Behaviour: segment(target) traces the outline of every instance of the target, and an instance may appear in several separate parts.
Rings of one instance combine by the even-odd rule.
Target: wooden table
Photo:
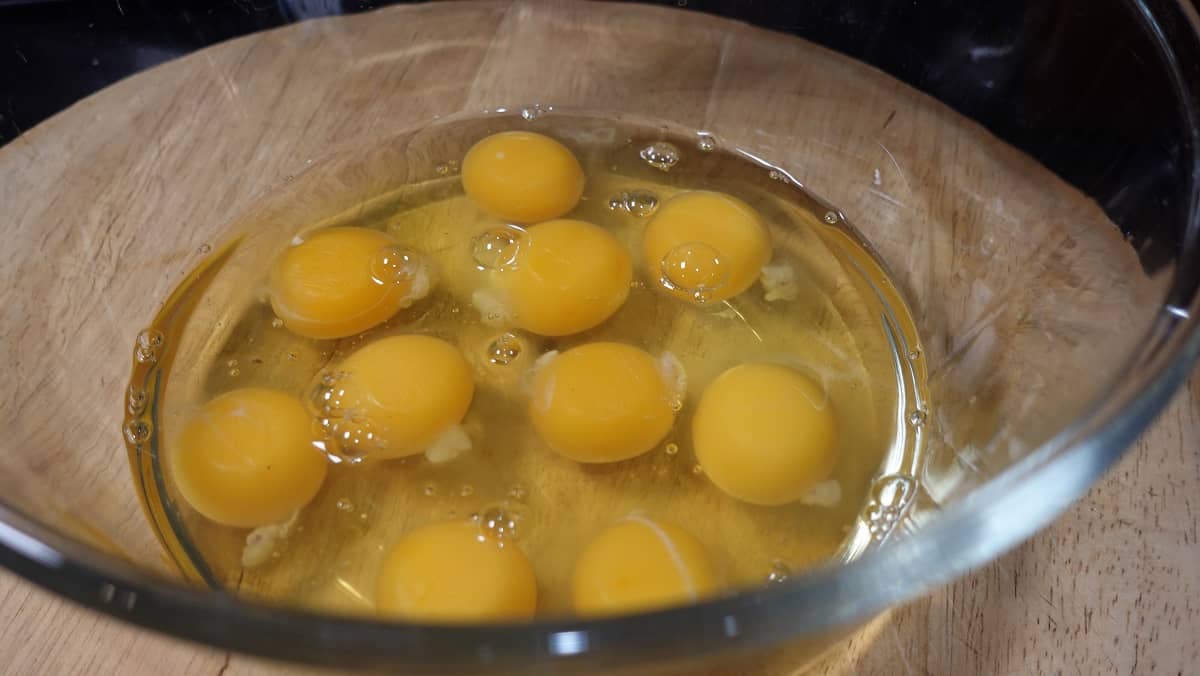
[[[162,253],[182,274],[219,224],[243,212],[262,191],[283,181],[329,151],[398,131],[438,114],[542,100],[611,106],[630,78],[652,69],[657,87],[638,93],[637,110],[732,135],[741,145],[768,147],[780,138],[740,138],[733,117],[765,129],[797,124],[796,138],[809,139],[793,172],[863,224],[894,218],[890,200],[948,162],[964,169],[934,206],[963,218],[989,218],[990,211],[954,211],[1004,180],[1012,217],[1050,205],[1102,220],[1095,206],[976,127],[882,75],[818,48],[689,13],[676,13],[659,41],[639,32],[662,21],[664,9],[640,9],[615,21],[602,6],[496,2],[395,8],[362,17],[318,21],[232,41],[133,77],[82,102],[0,150],[0,202],[19,228],[55,224],[57,242],[83,260]],[[1119,465],[1055,524],[1016,550],[952,585],[884,617],[828,655],[815,672],[875,674],[1183,674],[1200,664],[1200,634],[1193,625],[1200,612],[1200,383],[1197,377]],[[7,574],[0,574],[0,673],[240,674],[297,673],[291,669],[151,634],[73,606]],[[69,339],[87,339],[123,356],[118,364],[91,363],[85,356],[59,367],[97,373],[78,385],[95,410],[67,401],[78,415],[70,425],[29,424],[18,441],[66,450],[38,470],[73,487],[80,474],[109,481],[65,498],[70,508],[120,526],[123,536],[142,531],[137,504],[121,481],[126,464],[109,413],[122,398],[125,351],[135,327],[109,315]],[[109,296],[129,301],[132,316],[146,318],[179,278],[138,279],[134,269],[107,281]],[[846,137],[882,125],[889,137],[878,158],[829,152],[813,128]],[[577,44],[576,56],[547,69],[528,40]],[[50,298],[47,316],[96,313],[85,294]],[[725,89],[728,96],[680,105],[696,79]],[[572,68],[598,72],[588,49],[602,49],[609,76],[579,79]],[[196,223],[196,228],[170,227],[171,247],[155,240],[157,223]],[[724,82],[732,66],[758,80],[751,89]],[[823,93],[852,91],[861,105],[847,110]],[[117,252],[94,238],[97,231],[127,246]],[[789,78],[786,98],[770,78]],[[451,22],[433,12],[455,12]],[[978,192],[962,187],[979,180]]]

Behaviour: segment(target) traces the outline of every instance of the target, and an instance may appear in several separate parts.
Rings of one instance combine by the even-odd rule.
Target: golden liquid
[[[874,542],[861,514],[879,501],[879,475],[908,477],[920,439],[909,419],[923,404],[923,366],[913,367],[921,352],[906,308],[879,266],[840,216],[777,171],[712,145],[709,139],[611,120],[555,114],[530,122],[515,116],[493,116],[422,130],[415,139],[442,152],[416,152],[413,138],[394,142],[407,150],[383,156],[412,164],[398,173],[409,180],[395,184],[368,171],[340,172],[338,181],[361,180],[355,204],[332,217],[309,221],[252,217],[240,227],[243,238],[218,251],[182,284],[146,335],[163,337],[158,353],[136,366],[131,393],[152,404],[126,416],[131,458],[148,512],[172,558],[191,578],[261,599],[326,610],[371,613],[377,570],[389,546],[417,526],[501,508],[520,517],[517,543],[537,571],[540,615],[568,614],[573,562],[593,536],[632,511],[677,523],[707,545],[732,591],[827,561],[850,558]],[[217,394],[240,387],[267,386],[307,398],[318,375],[370,340],[402,333],[434,334],[460,347],[474,370],[477,391],[464,423],[475,447],[448,463],[435,465],[420,457],[331,467],[324,486],[263,564],[244,569],[241,558],[248,532],[208,522],[182,501],[158,460],[189,413]],[[472,305],[472,293],[488,283],[472,254],[472,239],[498,223],[486,217],[464,196],[454,168],[463,148],[487,133],[512,128],[532,129],[561,139],[577,153],[589,179],[583,199],[569,216],[609,228],[632,253],[637,268],[628,301],[610,320],[584,333],[550,340],[493,323]],[[800,368],[825,386],[837,414],[841,454],[832,477],[841,487],[841,499],[833,508],[798,504],[766,508],[739,502],[709,483],[691,452],[690,416],[705,386],[727,368],[747,361],[776,361]],[[540,354],[598,340],[628,342],[656,355],[670,350],[686,368],[689,389],[673,430],[655,450],[625,462],[582,465],[550,451],[529,427],[522,375]],[[260,287],[274,255],[296,234],[332,224],[380,228],[430,259],[438,272],[431,295],[365,334],[338,341],[316,341],[293,335],[275,319]],[[726,302],[697,306],[661,292],[657,272],[641,269],[638,240],[647,218],[619,206],[621,193],[650,192],[659,203],[690,189],[720,190],[741,198],[760,212],[769,224],[774,264],[790,265],[800,289],[795,299],[767,301],[761,284]],[[646,163],[638,150],[663,139],[676,145],[680,161],[667,172]],[[518,337],[521,352],[510,359],[496,340],[508,332]]]

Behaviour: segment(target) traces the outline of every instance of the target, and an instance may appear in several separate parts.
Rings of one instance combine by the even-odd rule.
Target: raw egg
[[[383,562],[376,586],[377,610],[388,616],[416,621],[453,622],[523,620],[534,616],[537,600],[537,584],[532,566],[522,552],[511,542],[502,543],[482,535],[478,524],[468,520],[432,524],[417,529],[403,537],[390,551]]]
[[[576,563],[573,580],[574,609],[582,615],[608,615],[648,610],[697,601],[714,593],[718,588],[718,574],[704,545],[688,532],[673,524],[640,516],[631,516],[606,529],[589,544]]]
[[[538,224],[527,229],[514,268],[497,274],[513,323],[531,332],[546,336],[563,336],[593,328],[607,319],[620,308],[628,296],[633,274],[631,257],[616,238],[604,228],[582,221],[561,219]]]
[[[837,434],[835,413],[826,393],[817,383],[796,369],[770,363],[749,363],[736,366],[724,372],[706,388],[694,413],[692,429],[695,454],[709,479],[727,494],[744,501],[762,505],[778,505],[798,500],[815,485],[829,477],[837,460]]]
[[[462,181],[465,193],[486,212],[500,219],[515,223],[527,224],[557,218],[569,212],[581,198],[585,180],[583,171],[578,161],[569,149],[550,137],[531,132],[509,131],[491,135],[478,142],[467,152],[462,165]]]
[[[540,437],[555,451],[578,462],[600,463],[624,460],[647,452],[667,435],[674,422],[674,404],[683,394],[676,389],[680,376],[669,373],[666,361],[657,361],[642,349],[619,343],[599,342],[581,345],[555,356],[537,368],[532,379],[529,409],[533,426]]]
[[[184,500],[206,518],[224,525],[240,528],[253,528],[286,521],[316,495],[326,475],[327,460],[314,446],[308,414],[299,399],[278,391],[260,388],[244,388],[222,394],[208,402],[185,423],[174,445],[168,448],[167,458],[169,469]]]
[[[333,374],[332,395],[337,409],[330,411],[336,425],[338,416],[356,421],[359,427],[369,427],[370,444],[365,451],[378,458],[397,458],[424,452],[462,421],[470,405],[474,392],[474,383],[468,363],[458,348],[446,341],[426,335],[401,335],[381,339],[360,348],[345,359]]]
[[[752,285],[771,258],[769,237],[760,215],[747,204],[732,196],[712,191],[694,191],[681,194],[663,204],[645,228],[643,235],[643,255],[648,274],[661,285],[676,295],[698,302],[722,301],[742,293]]]
[[[395,239],[380,231],[354,227],[334,227],[307,234],[283,253],[271,268],[268,285],[272,308],[288,329],[302,336],[319,339],[341,338],[357,334],[385,321],[404,308],[428,294],[430,285],[428,270],[421,258],[402,248]]]

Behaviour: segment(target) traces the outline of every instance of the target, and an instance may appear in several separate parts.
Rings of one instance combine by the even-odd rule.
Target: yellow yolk
[[[388,319],[427,293],[429,282],[421,263],[408,255],[393,238],[380,231],[353,227],[334,227],[307,234],[303,241],[288,248],[272,266],[268,283],[272,308],[288,329],[302,336],[320,339],[342,338],[362,332]]]
[[[578,201],[583,192],[585,177],[579,162],[568,148],[550,137],[530,132],[511,131],[494,134],[476,143],[467,153],[462,164],[462,180],[465,193],[486,212],[500,219],[516,223],[532,223],[560,217],[570,211]]]
[[[259,388],[246,388],[228,392],[211,400],[185,424],[174,445],[166,450],[169,469],[184,500],[206,518],[226,526],[252,528],[286,521],[316,495],[326,475],[327,459],[314,446],[308,414],[299,400],[281,392]]]
[[[513,269],[497,274],[514,324],[534,333],[547,336],[561,336],[584,331],[600,324],[618,310],[627,298],[633,274],[631,257],[615,237],[605,229],[586,222],[566,219],[546,222],[527,229]]]
[[[757,363],[739,365],[726,371],[710,384],[702,396],[693,417],[693,443],[696,456],[710,480],[729,495],[753,504],[778,505],[798,500],[813,486],[829,477],[837,459],[837,436],[835,415],[827,396],[821,387],[799,371],[781,365]]]
[[[402,335],[382,339],[366,345],[350,355],[337,368],[336,396],[340,409],[369,425],[378,445],[369,452],[376,458],[397,458],[424,452],[444,433],[462,421],[469,407],[474,393],[474,384],[469,365],[457,347],[441,339],[422,335]]]
[[[674,415],[671,403],[675,395],[654,358],[639,348],[617,343],[591,343],[574,348],[554,357],[536,371],[532,380],[530,411],[531,421],[537,433],[552,449],[573,460],[588,463],[614,462],[634,457],[650,450],[667,435],[673,424]]]
[[[384,560],[376,587],[377,610],[388,616],[416,621],[460,622],[528,619],[534,615],[537,599],[537,586],[534,572],[527,558],[511,543],[501,543],[481,536],[479,526],[471,521],[452,521],[425,526],[406,535],[393,547]]]
[[[670,288],[683,297],[698,298],[695,292],[703,292],[703,301],[722,301],[742,293],[752,285],[770,259],[770,245],[767,231],[759,214],[739,199],[718,192],[694,191],[676,196],[661,206],[643,232],[643,254],[648,273],[652,279]]]
[[[705,548],[694,536],[675,525],[634,515],[605,530],[588,545],[576,564],[573,582],[574,609],[581,615],[606,615],[634,612],[693,602],[713,594],[718,588],[718,576]]]

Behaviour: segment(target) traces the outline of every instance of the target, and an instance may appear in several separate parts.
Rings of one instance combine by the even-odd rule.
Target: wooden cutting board
[[[136,76],[85,100],[0,150],[0,211],[17,216],[12,231],[55,224],[67,244],[80,245],[77,261],[157,250],[183,273],[212,230],[196,224],[222,223],[244,211],[256,197],[329,152],[390,134],[444,113],[547,100],[621,109],[622,97],[637,96],[627,107],[701,129],[713,124],[744,146],[770,148],[785,140],[753,130],[803,128],[805,164],[786,167],[862,223],[897,219],[896,204],[950,163],[962,170],[925,196],[924,214],[952,213],[955,218],[994,218],[987,209],[960,211],[982,195],[1009,195],[1012,209],[1073,209],[1081,218],[1100,219],[1097,207],[977,127],[871,70],[805,43],[723,23],[705,15],[657,9],[540,2],[494,2],[392,8],[364,16],[316,21],[231,41]],[[1121,464],[1052,527],[986,568],[878,620],[830,653],[814,670],[831,674],[1189,673],[1200,663],[1200,641],[1193,625],[1200,614],[1200,379],[1196,379]],[[0,673],[240,674],[297,673],[292,669],[164,638],[76,608],[7,574],[0,574]],[[73,508],[110,510],[136,533],[140,514],[124,485],[125,460],[116,437],[97,440],[86,424],[55,426],[52,439],[28,439],[90,451],[41,468],[69,484],[80,474],[109,482],[77,497]],[[178,277],[139,286],[128,324],[112,317],[72,339],[92,339],[121,363],[77,365],[96,373],[93,410],[71,406],[79,420],[106,419],[120,400],[131,334]],[[828,150],[842,137],[882,127],[929,153],[883,146],[868,158]],[[93,311],[79,299],[46,294],[49,314]],[[690,100],[694,82],[710,83],[726,95]],[[546,52],[570,56],[546,63],[527,40],[545,40]],[[630,92],[627,83],[653,73],[655,86]],[[853,92],[855,106],[829,99],[824,92]],[[130,248],[110,251],[98,231]],[[86,269],[64,272],[69,279],[86,280]]]

